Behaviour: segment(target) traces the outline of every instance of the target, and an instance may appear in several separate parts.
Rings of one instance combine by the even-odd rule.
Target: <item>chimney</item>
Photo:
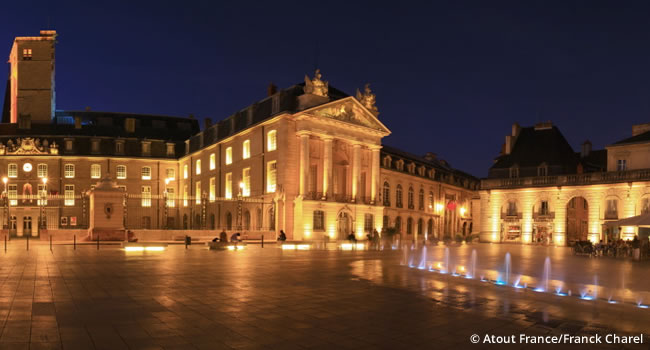
[[[436,153],[431,152],[427,152],[423,158],[429,161],[434,161],[436,159],[437,155]]]
[[[212,126],[212,122],[210,118],[208,117],[207,116],[204,120],[204,129],[206,130]]]
[[[512,132],[511,136],[516,139],[518,136],[520,132],[521,128],[519,124],[518,123],[514,123],[512,126]]]
[[[81,129],[82,127],[82,118],[80,116],[76,116],[75,115],[74,120],[75,129]]]
[[[505,139],[505,143],[504,152],[505,155],[509,155],[511,153],[513,144],[513,136],[511,135],[507,135]]]
[[[632,130],[632,136],[636,136],[643,133],[650,131],[650,123],[645,123],[647,124],[643,124],[633,125]]]
[[[277,93],[277,86],[276,86],[271,82],[267,88],[267,96],[271,96]]]
[[[589,156],[591,152],[592,148],[592,144],[589,140],[585,140],[587,141],[583,142],[581,152],[581,157],[584,158]]]

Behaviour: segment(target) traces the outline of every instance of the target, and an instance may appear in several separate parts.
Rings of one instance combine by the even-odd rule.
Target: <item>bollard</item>
[[[99,250],[100,241],[99,238],[99,234],[97,237],[97,250]]]
[[[52,238],[51,234],[49,238],[50,240],[50,250],[52,253]]]
[[[73,235],[73,250],[76,250],[76,235]]]
[[[261,238],[261,247],[264,248],[264,235],[262,235]]]
[[[29,248],[29,235],[27,235],[26,238],[27,238],[26,241],[26,249],[28,252]]]

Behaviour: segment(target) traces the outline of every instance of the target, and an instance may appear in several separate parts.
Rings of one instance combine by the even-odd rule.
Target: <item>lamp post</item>
[[[163,224],[163,228],[168,229],[168,201],[168,194],[167,187],[171,179],[167,178],[165,180],[165,186],[163,194],[164,200],[164,216],[163,220],[164,220]]]
[[[242,207],[243,195],[244,183],[240,181],[239,185],[238,202],[238,209],[237,213],[238,213],[237,219],[237,223],[238,231],[242,231]]]
[[[45,210],[46,192],[47,194],[46,189],[48,178],[43,176],[42,181],[43,185],[43,189],[39,195],[41,199],[40,202],[41,209],[40,222],[40,228],[44,230],[45,228],[46,230],[46,224],[45,219],[46,217]]]
[[[9,205],[7,187],[8,179],[6,176],[2,178],[4,185],[3,197],[4,201],[3,205],[5,210],[5,217],[6,219],[4,223],[3,222],[4,229],[8,230],[9,228]]]

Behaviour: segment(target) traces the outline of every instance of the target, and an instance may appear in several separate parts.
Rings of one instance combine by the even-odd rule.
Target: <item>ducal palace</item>
[[[370,232],[397,231],[403,239],[420,240],[465,237],[475,234],[492,241],[511,238],[510,227],[519,226],[524,242],[538,225],[532,208],[545,199],[549,216],[556,221],[547,231],[565,237],[561,201],[573,194],[605,202],[609,196],[594,196],[592,187],[614,192],[623,215],[639,207],[627,205],[631,192],[640,199],[643,186],[626,180],[614,186],[603,187],[595,176],[580,184],[585,190],[570,190],[567,182],[560,187],[557,165],[550,161],[546,175],[548,184],[528,183],[528,163],[519,163],[520,177],[503,179],[495,167],[493,179],[485,180],[479,197],[480,180],[454,168],[431,152],[421,157],[382,145],[382,139],[391,132],[380,120],[374,96],[368,85],[353,97],[329,85],[318,70],[299,84],[282,89],[270,85],[265,98],[217,122],[206,119],[203,126],[193,118],[124,113],[57,109],[55,89],[55,31],[45,30],[38,36],[15,38],[9,57],[10,66],[0,128],[0,173],[3,183],[1,221],[4,233],[10,237],[46,237],[61,240],[76,238],[123,240],[128,229],[141,239],[172,239],[179,235],[214,236],[216,231],[241,232],[243,237],[274,239],[282,229],[290,240],[346,239],[351,233],[361,240]],[[602,208],[594,211],[589,207],[589,234],[598,233]],[[528,133],[536,134],[538,129],[523,129],[520,136],[512,135],[512,156]],[[519,203],[514,217],[502,210],[510,200]],[[617,146],[615,152],[629,152],[635,145]]]

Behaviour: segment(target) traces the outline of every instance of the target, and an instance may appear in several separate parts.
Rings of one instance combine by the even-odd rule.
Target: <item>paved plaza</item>
[[[638,308],[630,302],[610,304],[603,300],[589,301],[495,285],[403,266],[404,251],[387,249],[381,251],[283,250],[274,244],[249,246],[240,251],[211,251],[200,245],[175,245],[162,252],[126,252],[117,246],[85,246],[55,245],[51,253],[48,245],[34,244],[26,252],[24,241],[14,240],[1,258],[0,314],[2,321],[0,349],[400,349],[480,349],[486,346],[470,343],[472,334],[485,335],[621,334],[646,333],[645,344],[625,348],[649,349],[650,310]],[[565,248],[479,244],[449,249],[450,265],[465,266],[473,248],[477,250],[477,273],[488,275],[497,273],[506,251],[511,253],[513,275],[530,276],[530,283],[534,283],[534,271],[541,273],[545,256],[551,256],[553,263],[552,281],[574,279],[574,288],[593,279],[593,270],[603,270],[598,283],[614,284],[623,276],[628,279],[614,295],[634,299],[634,295],[650,291],[649,263],[572,257]],[[429,247],[427,261],[435,264],[444,254],[444,247]],[[555,345],[554,348],[595,348],[589,345]],[[624,345],[604,345],[595,347],[618,349]],[[508,348],[529,348],[533,346],[518,344]],[[419,257],[418,249],[406,252]]]

